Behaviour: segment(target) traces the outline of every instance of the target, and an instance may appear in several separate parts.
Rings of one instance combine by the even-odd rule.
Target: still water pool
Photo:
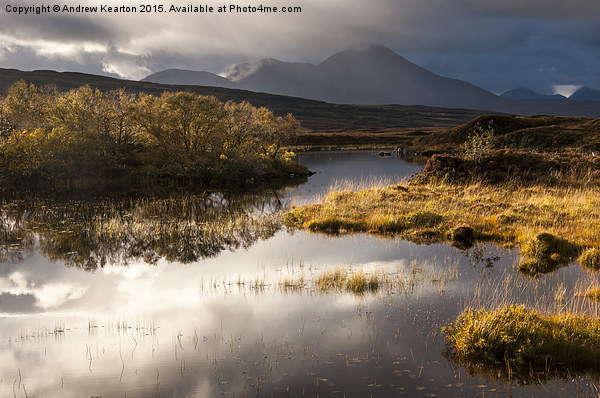
[[[241,197],[216,193],[186,197],[81,200],[69,202],[25,201],[3,203],[1,221],[4,238],[0,258],[0,397],[303,397],[327,397],[598,396],[597,385],[591,377],[575,374],[557,378],[541,375],[536,383],[494,378],[494,374],[464,368],[447,359],[441,330],[467,305],[501,302],[540,303],[548,309],[564,307],[580,288],[596,279],[575,264],[536,279],[520,276],[515,269],[520,254],[485,243],[465,251],[443,244],[421,245],[394,238],[360,234],[334,237],[282,228],[280,212],[292,204],[314,202],[334,184],[350,185],[369,180],[393,182],[419,171],[419,167],[395,157],[379,158],[373,150],[352,152],[300,154],[298,159],[318,174],[297,187]],[[324,272],[340,268],[347,273],[360,271],[381,276],[381,288],[361,294],[319,288],[318,279]]]

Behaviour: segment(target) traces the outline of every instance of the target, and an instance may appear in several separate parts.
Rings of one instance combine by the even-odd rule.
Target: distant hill
[[[594,101],[598,92],[582,92],[580,101],[571,101],[560,95],[552,96],[540,94],[524,88],[515,89],[499,96],[467,82],[437,75],[409,61],[383,45],[370,44],[353,47],[334,54],[318,65],[307,63],[285,62],[270,58],[236,65],[225,72],[228,79],[206,72],[168,70],[151,75],[142,80],[160,83],[218,85],[246,90],[319,100],[339,104],[359,104],[376,105],[389,104],[414,105],[477,110],[528,115],[545,114],[565,116],[600,117],[600,103]]]
[[[511,100],[521,101],[522,100],[565,100],[568,98],[559,94],[551,95],[547,95],[536,92],[527,88],[520,87],[513,89],[501,94],[501,97]]]
[[[263,106],[272,110],[278,115],[292,114],[302,122],[302,127],[309,132],[357,132],[378,133],[423,128],[449,127],[461,124],[487,112],[476,110],[439,108],[420,106],[386,105],[375,106],[369,105],[343,105],[287,96],[268,94],[242,90],[217,87],[161,84],[117,79],[108,77],[74,72],[59,72],[44,70],[30,72],[0,68],[0,93],[4,93],[16,81],[23,80],[40,86],[53,85],[62,91],[87,85],[104,91],[123,88],[131,92],[142,92],[158,95],[166,91],[189,91],[205,95],[212,95],[223,101],[247,101],[255,106]]]
[[[236,85],[229,80],[213,73],[202,71],[195,71],[176,69],[167,69],[152,75],[152,79],[142,79],[146,81],[163,84],[190,85],[207,86],[232,88]]]
[[[590,88],[586,87],[582,87],[574,93],[569,97],[570,100],[585,101],[600,101],[600,90],[594,90]]]

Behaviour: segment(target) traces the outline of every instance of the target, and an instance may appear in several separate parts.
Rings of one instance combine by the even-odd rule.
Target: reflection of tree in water
[[[214,256],[227,249],[247,248],[258,240],[272,237],[281,226],[279,213],[282,203],[273,191],[267,194],[225,197],[221,194],[188,195],[168,198],[127,199],[123,200],[109,199],[93,202],[73,201],[57,204],[40,201],[33,203],[11,202],[2,206],[0,222],[0,242],[5,249],[0,255],[0,260],[5,261],[19,253],[33,250],[36,240],[40,249],[49,260],[56,261],[65,261],[68,265],[91,270],[110,264],[126,265],[130,261],[143,261],[152,264],[161,259],[187,263]]]
[[[0,262],[11,261],[18,261],[22,260],[25,254],[31,250],[35,243],[34,234],[26,228],[25,213],[20,211],[14,211],[18,204],[14,203],[2,207],[0,214]]]

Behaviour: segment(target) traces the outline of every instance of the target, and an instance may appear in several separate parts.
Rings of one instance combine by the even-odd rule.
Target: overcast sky
[[[136,79],[167,68],[203,70],[219,73],[232,64],[268,57],[289,61],[321,62],[330,55],[353,45],[366,42],[381,43],[413,62],[441,75],[465,80],[496,93],[520,86],[525,86],[544,93],[567,92],[580,85],[600,89],[600,0],[244,0],[187,2],[183,0],[163,0],[166,9],[172,5],[201,4],[214,5],[215,12],[211,14],[140,13],[120,15],[103,13],[87,14],[48,13],[37,15],[19,15],[7,12],[6,6],[41,4],[96,5],[105,4],[139,6],[134,0],[72,0],[50,3],[45,0],[3,0],[0,10],[0,67],[26,70],[43,69],[86,72]],[[301,6],[302,13],[280,14],[245,14],[217,13],[215,8],[225,4],[287,6]]]

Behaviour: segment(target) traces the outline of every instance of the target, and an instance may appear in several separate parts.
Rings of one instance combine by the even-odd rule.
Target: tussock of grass
[[[600,187],[592,185],[579,187],[511,184],[496,185],[473,182],[456,183],[416,179],[410,182],[381,188],[364,189],[359,191],[332,192],[319,203],[302,206],[295,206],[284,216],[287,226],[331,233],[345,233],[359,231],[385,234],[393,232],[408,240],[453,241],[454,232],[460,226],[471,228],[469,242],[479,239],[495,241],[510,246],[520,246],[528,249],[523,253],[539,263],[540,258],[561,264],[577,256],[577,247],[600,247]],[[536,257],[544,245],[544,232],[555,237],[556,242],[551,243],[550,254]],[[558,241],[558,248],[551,246]],[[542,240],[537,239],[541,234]]]
[[[580,256],[578,260],[580,264],[588,268],[595,270],[600,270],[600,249],[596,247],[592,247],[592,248],[585,250]]]
[[[332,290],[337,291],[346,291],[357,294],[362,294],[369,291],[374,292],[378,290],[380,286],[384,281],[386,275],[380,275],[374,274],[368,275],[362,270],[356,271],[349,273],[345,272],[343,268],[341,267],[331,270],[326,270],[317,277],[316,286],[320,291],[328,291]]]
[[[340,291],[343,284],[346,279],[343,268],[340,267],[335,269],[325,271],[318,276],[317,281],[317,287],[321,290],[330,290],[335,289]]]
[[[540,233],[532,240],[523,245],[522,251],[528,258],[519,264],[519,271],[530,274],[547,273],[552,271],[560,266],[565,265],[577,256],[578,251],[578,247],[574,244],[566,240],[557,237],[549,233]]]
[[[379,287],[379,281],[376,275],[367,276],[363,271],[359,271],[350,275],[346,283],[346,289],[353,292],[358,293],[362,293],[366,291],[376,291]]]
[[[461,363],[478,364],[518,372],[533,369],[544,369],[558,365],[584,370],[595,370],[600,362],[600,319],[568,314],[546,316],[522,306],[512,305],[495,310],[466,309],[457,318],[453,324],[443,328],[450,356]]]

